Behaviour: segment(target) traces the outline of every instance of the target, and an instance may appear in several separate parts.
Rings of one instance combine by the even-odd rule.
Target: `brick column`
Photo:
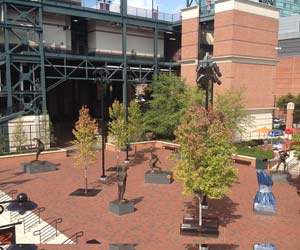
[[[286,129],[292,128],[293,126],[293,116],[295,105],[294,103],[290,102],[287,105],[287,109],[286,124]]]
[[[181,76],[186,79],[187,84],[192,85],[196,85],[196,69],[198,61],[199,45],[199,6],[194,6],[182,10],[182,35],[181,58],[181,63],[182,61],[181,70]]]
[[[276,67],[277,62],[278,30],[279,9],[276,7],[252,1],[244,0],[216,0],[215,4],[214,43],[214,51],[213,58],[218,64],[223,75],[221,79],[223,84],[220,87],[216,88],[216,92],[232,87],[242,89],[245,96],[245,105],[254,121],[253,127],[248,130],[252,132],[257,128],[265,127],[272,128],[272,111],[274,107],[274,91]]]

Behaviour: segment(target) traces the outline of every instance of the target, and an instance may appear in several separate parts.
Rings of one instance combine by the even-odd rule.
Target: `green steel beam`
[[[12,97],[12,91],[11,72],[11,62],[10,58],[9,37],[9,30],[10,29],[6,28],[4,30],[4,38],[5,52],[5,56],[6,76],[6,80],[7,100],[7,109],[8,113],[11,113],[12,111],[13,102]],[[5,3],[3,4],[4,12],[4,22],[6,23],[8,19],[7,15],[8,13],[7,3]]]
[[[125,108],[125,121],[127,125],[128,119],[128,112],[127,93],[127,0],[121,0],[121,4],[122,24],[122,52],[123,62],[122,60],[123,66],[122,76],[123,84],[123,104]]]
[[[91,19],[107,21],[119,23],[122,23],[122,15],[119,13],[97,10],[86,8],[79,6],[61,3],[51,1],[47,0],[43,0],[43,8],[45,12],[74,16]],[[157,20],[157,25],[159,30],[173,31],[172,21],[170,22],[148,18],[146,18],[135,16],[127,15],[127,24],[134,26],[139,26],[151,28],[154,28]]]
[[[43,35],[43,31],[41,32],[39,32],[39,43],[40,61],[40,79],[42,94],[42,110],[43,114],[46,114],[47,112],[46,93],[45,71],[45,59],[44,54]],[[43,9],[41,8],[39,8],[38,12],[39,24],[42,24],[43,22]]]
[[[154,37],[153,42],[154,40],[153,48],[154,64],[154,74],[155,78],[157,76],[158,68],[158,32],[157,25],[154,29]]]
[[[98,55],[94,56],[82,56],[78,55],[66,54],[53,53],[45,52],[45,58],[48,59],[60,59],[75,60],[73,61],[80,60],[87,60],[93,62],[104,62],[106,61],[112,63],[122,63],[123,61],[123,57],[122,55],[118,56],[102,56]],[[134,64],[139,65],[137,64],[146,65],[153,65],[153,59],[141,59],[143,58],[137,59],[133,59],[127,58],[127,63],[130,64]],[[175,65],[180,65],[180,63],[172,62],[158,62],[159,67],[160,66],[169,66],[170,64]]]
[[[42,5],[42,1],[36,1],[20,0],[1,0],[1,3],[5,3],[14,4],[26,6],[39,7],[43,6]]]

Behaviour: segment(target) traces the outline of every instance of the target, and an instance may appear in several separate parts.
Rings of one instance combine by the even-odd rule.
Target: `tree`
[[[226,118],[225,122],[226,126],[226,127],[230,128],[232,132],[236,132],[243,133],[245,130],[244,126],[246,125],[244,124],[251,124],[251,122],[250,118],[245,109],[244,102],[244,95],[242,90],[240,89],[229,88],[222,94],[216,94],[215,102],[214,105],[214,109],[218,112],[223,112]]]
[[[119,153],[121,149],[126,147],[129,141],[129,137],[128,128],[125,119],[125,108],[123,104],[116,100],[109,109],[109,112],[111,120],[108,124],[109,130],[109,135],[111,138],[113,142],[117,147],[118,148],[117,159],[117,167],[119,163]]]
[[[52,144],[55,143],[55,139],[53,125],[48,114],[44,114],[46,115],[42,115],[40,122],[40,140],[47,146]]]
[[[28,140],[27,136],[24,130],[24,125],[22,120],[20,117],[16,120],[16,124],[13,130],[12,137],[13,144],[16,148],[16,151],[22,151],[24,147]]]
[[[128,110],[128,135],[130,136],[129,141],[132,142],[137,142],[143,139],[144,133],[143,115],[139,103],[134,101],[131,101]]]
[[[295,151],[294,156],[296,157],[297,161],[300,161],[300,133],[299,132],[293,133],[292,138],[293,141],[297,143],[294,146]]]
[[[145,133],[143,121],[143,116],[139,102],[131,101],[128,110],[129,117],[128,118],[128,130],[129,142],[137,142],[143,139],[144,137],[144,131]],[[135,157],[137,152],[137,147],[135,145]]]
[[[79,118],[75,125],[75,128],[71,131],[75,137],[73,144],[78,147],[78,151],[75,155],[75,166],[80,168],[82,167],[84,168],[85,190],[85,194],[87,194],[88,190],[87,175],[88,167],[93,164],[96,160],[96,151],[94,150],[96,143],[95,137],[98,129],[96,121],[90,117],[89,113],[89,109],[84,105],[79,112]]]
[[[277,107],[278,107],[283,110],[286,110],[287,106],[288,103],[291,102],[295,103],[295,109],[299,109],[300,107],[300,95],[298,95],[298,97],[295,96],[290,93],[286,94],[288,95],[280,96],[276,101],[276,103]]]
[[[186,97],[187,87],[182,79],[174,75],[164,74],[160,74],[157,79],[156,79],[148,86],[147,90],[151,95],[151,100],[148,101],[149,109],[145,113],[143,119],[144,119],[145,129],[147,131],[153,132],[156,137],[163,138],[173,138],[173,132],[177,127],[179,123],[180,118],[183,114],[186,106]]]
[[[207,112],[204,107],[192,106],[187,111],[182,118],[180,124],[175,132],[176,138],[176,142],[180,144],[179,152],[182,158],[176,160],[174,171],[174,175],[176,179],[183,183],[183,194],[186,195],[196,194],[199,198],[199,225],[202,225],[201,203],[204,196],[213,199],[221,199],[228,190],[231,184],[236,180],[237,170],[230,165],[232,165],[231,156],[235,153],[235,149],[231,141],[232,134],[230,129],[226,127],[225,118],[222,113],[211,111]]]

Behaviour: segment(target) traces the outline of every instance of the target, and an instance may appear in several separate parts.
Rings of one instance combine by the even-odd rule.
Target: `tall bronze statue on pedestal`
[[[33,138],[33,141],[36,141],[36,151],[37,149],[36,155],[36,159],[30,163],[40,163],[39,159],[38,161],[39,156],[45,149],[44,143],[39,139],[37,138]]]
[[[284,172],[286,172],[288,170],[287,167],[286,159],[289,157],[289,153],[288,155],[287,151],[281,151],[279,154],[279,160],[278,164],[276,168],[276,172],[278,172],[278,169],[281,163],[285,164],[284,165]]]
[[[126,199],[124,199],[125,189],[126,191],[127,174],[127,168],[125,167],[118,167],[117,175],[118,193],[118,198],[119,202],[126,202]]]
[[[161,162],[156,153],[154,148],[152,146],[150,150],[151,154],[151,158],[149,163],[150,169],[151,167],[151,172],[159,171],[160,173],[161,169],[161,168],[156,166],[156,165],[159,160],[160,164]],[[159,170],[154,170],[157,169]]]

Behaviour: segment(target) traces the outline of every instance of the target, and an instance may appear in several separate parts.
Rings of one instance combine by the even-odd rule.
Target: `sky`
[[[169,13],[175,13],[179,12],[181,8],[184,8],[186,4],[186,0],[154,0],[154,5],[155,7],[158,6],[159,11]],[[127,0],[129,6],[140,8],[151,9],[152,7],[152,0]],[[113,0],[113,2],[118,3],[121,1],[119,0]]]

